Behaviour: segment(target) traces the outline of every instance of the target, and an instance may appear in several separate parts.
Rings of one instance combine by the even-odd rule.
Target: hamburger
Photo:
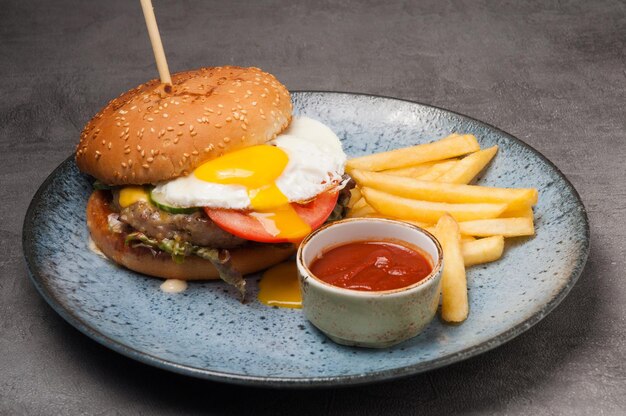
[[[173,74],[171,86],[152,79],[112,100],[89,121],[82,132],[76,151],[77,167],[95,179],[94,190],[87,203],[87,225],[93,242],[109,259],[129,269],[149,276],[187,280],[223,279],[245,295],[245,274],[256,272],[288,258],[305,235],[325,222],[342,217],[349,196],[343,171],[346,158],[337,136],[325,125],[313,119],[293,116],[289,91],[275,77],[257,68],[227,66],[206,68]]]

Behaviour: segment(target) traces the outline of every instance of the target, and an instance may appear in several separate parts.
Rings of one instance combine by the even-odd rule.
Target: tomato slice
[[[250,215],[250,211],[246,211],[222,209],[216,209],[204,207],[206,213],[219,227],[232,234],[245,239],[253,241],[273,243],[278,242],[287,242],[291,240],[272,235],[258,219]],[[324,223],[332,212],[336,204],[338,197],[338,193],[335,189],[323,193],[307,204],[302,204],[292,203],[291,205],[301,219],[309,225],[312,230],[317,228]]]

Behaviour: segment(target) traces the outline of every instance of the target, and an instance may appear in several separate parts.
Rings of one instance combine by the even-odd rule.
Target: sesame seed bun
[[[124,234],[113,233],[109,230],[107,216],[112,212],[105,191],[94,191],[90,197],[87,207],[87,224],[92,238],[98,248],[111,260],[131,270],[150,276],[164,278],[174,278],[184,280],[206,280],[219,279],[218,273],[214,266],[209,261],[196,256],[186,257],[184,262],[180,264],[174,262],[169,254],[162,252],[155,254],[149,249],[141,247],[131,247],[124,244]],[[295,246],[280,246],[268,244],[257,244],[229,250],[233,266],[243,274],[253,273],[285,260],[295,252]]]
[[[292,106],[288,90],[273,76],[257,68],[225,66],[204,68],[172,74],[172,86],[167,88],[157,80],[152,80],[125,93],[113,100],[89,121],[83,130],[76,152],[76,161],[79,168],[104,183],[110,185],[144,184],[155,183],[187,175],[202,163],[238,149],[267,142],[283,131],[291,120]]]

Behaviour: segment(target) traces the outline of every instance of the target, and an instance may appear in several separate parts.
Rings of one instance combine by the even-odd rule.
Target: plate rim
[[[584,223],[584,236],[581,256],[578,257],[567,282],[551,299],[536,312],[525,320],[490,339],[443,357],[428,361],[396,368],[352,375],[313,377],[279,377],[247,375],[207,369],[176,363],[136,349],[103,334],[62,305],[52,293],[39,274],[39,269],[34,262],[33,225],[29,220],[33,215],[43,192],[55,178],[58,172],[74,159],[74,155],[70,155],[49,174],[39,187],[30,202],[24,218],[22,230],[22,248],[30,279],[39,293],[56,313],[72,326],[98,343],[127,357],[151,366],[181,374],[217,382],[249,386],[283,388],[322,388],[368,384],[406,377],[446,366],[487,352],[509,341],[527,331],[555,309],[575,285],[584,270],[590,251],[590,229],[587,211],[580,195],[571,182],[556,165],[540,152],[522,140],[491,124],[451,110],[412,100],[375,94],[341,91],[313,90],[291,90],[290,93],[301,94],[327,94],[372,97],[405,102],[442,111],[486,126],[529,150],[554,170],[564,182],[574,196]]]

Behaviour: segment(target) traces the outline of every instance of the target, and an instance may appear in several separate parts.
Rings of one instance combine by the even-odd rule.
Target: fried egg
[[[235,151],[205,163],[187,176],[158,184],[152,192],[163,202],[170,206],[182,208],[203,207],[243,210],[251,210],[260,212],[271,211],[292,202],[304,202],[310,200],[331,187],[339,184],[344,171],[346,157],[339,140],[332,130],[320,122],[306,117],[294,117],[288,129],[267,144],[252,146]]]

